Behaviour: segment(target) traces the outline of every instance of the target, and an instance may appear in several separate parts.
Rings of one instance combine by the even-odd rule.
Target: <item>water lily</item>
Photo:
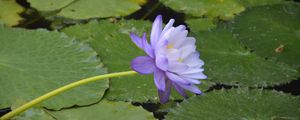
[[[169,99],[171,88],[174,87],[183,97],[188,97],[184,90],[190,91],[196,94],[201,94],[201,92],[195,84],[200,84],[199,79],[205,79],[208,77],[203,74],[204,69],[201,67],[205,64],[199,57],[200,55],[196,48],[195,44],[196,40],[194,37],[187,37],[188,32],[183,24],[176,27],[172,27],[175,21],[176,20],[170,19],[163,29],[162,16],[158,15],[155,20],[153,24],[150,39],[150,45],[146,38],[146,33],[141,37],[140,37],[133,33],[130,34],[132,41],[140,48],[144,50],[147,55],[145,56],[139,56],[132,60],[131,65],[132,69],[141,74],[154,74],[154,82],[158,90],[159,97],[161,103],[166,103]]]

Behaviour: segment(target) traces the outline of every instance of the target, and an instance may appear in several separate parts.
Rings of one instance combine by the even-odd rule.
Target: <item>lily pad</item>
[[[191,29],[192,32],[197,33],[195,32],[208,31],[214,29],[217,27],[216,24],[215,20],[216,21],[217,20],[210,18],[200,18],[196,19],[190,19],[186,20],[186,22]]]
[[[51,1],[29,0],[32,6],[33,7],[42,12],[53,12],[57,11],[57,16],[60,16],[66,18],[79,20],[82,19],[99,18],[110,17],[125,16],[130,14],[140,9],[139,3],[141,3],[144,1],[123,0],[71,0],[61,1],[59,0]]]
[[[48,111],[42,108],[32,108],[28,110],[13,118],[13,120],[57,120],[55,119],[51,116],[51,115],[46,112]]]
[[[12,104],[16,104],[15,100],[23,102],[27,102],[50,91],[81,79],[106,73],[106,69],[102,67],[100,60],[96,57],[97,53],[87,45],[68,37],[64,34],[56,32],[51,32],[41,29],[37,30],[11,29],[3,27],[0,27],[0,77],[1,90],[0,92],[0,108],[10,107]],[[42,103],[41,105],[50,109],[60,109],[64,107],[70,107],[74,105],[86,105],[94,103],[100,100],[108,86],[108,80],[103,80],[79,87],[61,94]]]
[[[14,0],[0,0],[0,25],[1,23],[5,24],[9,26],[13,26],[18,25],[21,20],[23,20],[23,19],[19,14],[23,12],[24,10],[25,9]]]
[[[174,109],[167,115],[167,119],[172,120],[200,120],[198,119],[212,120],[224,119],[239,120],[296,120],[300,119],[300,101],[299,97],[297,97],[273,91],[252,90],[238,89],[226,91],[224,90],[211,92],[206,94],[202,96],[196,96],[192,98],[181,103],[178,107]]]
[[[239,39],[249,48],[253,50],[256,54],[265,58],[273,59],[276,61],[286,63],[295,68],[299,70],[300,68],[300,33],[300,5],[295,3],[288,3],[282,4],[268,6],[254,7],[249,9],[243,13],[234,20],[234,25],[233,29],[235,36]]]
[[[67,109],[59,111],[49,111],[49,115],[50,114],[54,117],[59,120],[97,120],[101,119],[106,120],[154,120],[153,114],[145,110],[141,107],[134,106],[129,103],[123,102],[115,102],[104,100],[103,99],[100,103],[93,105],[85,107],[75,108],[71,109]]]
[[[76,1],[74,0],[52,0],[48,1],[32,0],[28,0],[28,1],[32,7],[36,8],[37,10],[46,12],[47,10],[47,12],[52,11],[56,11],[71,4],[72,4],[72,2]]]
[[[285,2],[285,0],[240,0],[241,3],[247,7],[261,6],[266,5],[279,4]]]
[[[185,13],[191,16],[198,17],[206,16],[209,17],[219,17],[224,20],[229,20],[233,18],[234,18],[235,14],[237,14],[243,11],[244,11],[245,7],[238,1],[240,0],[161,0],[162,3],[167,6],[171,8],[176,11]]]
[[[204,32],[200,32],[195,35],[197,39],[196,43],[201,55],[200,56],[205,62],[204,66],[205,70],[204,72],[208,77],[211,81],[224,84],[236,85],[249,86],[263,86],[274,85],[282,83],[287,83],[294,79],[296,79],[297,75],[297,71],[287,65],[283,64],[277,64],[271,61],[262,58],[252,53],[241,45],[237,39],[233,37],[232,33],[230,31],[220,27],[220,28],[210,31]]]

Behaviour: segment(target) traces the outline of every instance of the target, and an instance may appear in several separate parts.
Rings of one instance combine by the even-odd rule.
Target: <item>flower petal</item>
[[[166,32],[167,31],[172,27],[175,21],[174,19],[170,19],[169,21],[164,28],[161,34],[162,37]]]
[[[139,56],[132,60],[131,64],[131,68],[137,72],[141,73],[142,74],[150,74],[154,72],[155,66],[154,59],[148,56]]]
[[[200,67],[205,64],[204,63],[199,57],[200,56],[199,52],[195,52],[191,54],[187,57],[186,58],[185,60],[184,58],[184,63],[185,63],[190,67],[195,67],[196,66]]]
[[[172,86],[172,82],[171,81],[166,79],[165,83],[166,81],[165,85],[166,83],[166,87],[165,91],[158,90],[158,94],[160,99],[160,103],[164,104],[164,103],[168,102],[168,101],[170,94]]]
[[[193,37],[186,37],[185,41],[181,44],[181,48],[182,47],[189,45],[195,45],[196,41],[197,40]]]
[[[142,39],[137,35],[133,33],[130,33],[130,36],[132,40],[139,48],[143,49],[142,43]]]
[[[151,41],[151,45],[155,48],[156,45],[159,40],[161,32],[162,32],[162,16],[160,15],[158,15],[155,19],[152,27],[150,39]]]
[[[206,75],[201,72],[197,72],[199,73],[185,74],[180,74],[183,76],[187,78],[198,79],[205,79],[208,77]]]
[[[205,71],[204,70],[203,68],[195,67],[189,67],[187,70],[179,74],[182,74],[180,75],[185,74],[191,74],[201,72]]]
[[[185,92],[183,88],[182,88],[178,85],[175,83],[173,83],[173,85],[178,93],[182,96],[186,98],[189,96],[185,93]]]
[[[165,91],[165,85],[166,79],[165,72],[157,68],[155,68],[154,71],[154,81],[157,88],[157,89],[161,91]]]
[[[160,69],[164,71],[167,71],[168,67],[168,62],[167,57],[164,56],[160,54],[156,54],[156,59],[155,60],[156,66]]]
[[[142,47],[147,54],[151,57],[154,58],[155,56],[154,55],[154,51],[151,45],[147,42],[146,33],[144,33],[142,39]]]
[[[175,62],[176,60],[177,62],[180,57],[180,51],[177,49],[167,49],[167,55],[168,61],[174,61]]]
[[[183,72],[188,69],[188,66],[182,63],[175,61],[177,62],[168,62],[168,71],[170,71],[175,73],[179,73]]]
[[[197,86],[196,86],[192,84],[188,85],[182,84],[178,84],[179,86],[194,93],[197,94],[201,94],[202,93]]]
[[[196,46],[194,45],[186,45],[188,46],[184,46],[179,49],[180,52],[181,50],[181,58],[184,59],[188,56],[196,51]]]
[[[167,77],[172,81],[179,84],[187,84],[185,85],[189,84],[190,84],[190,83],[186,81],[177,75],[174,74],[170,72],[166,72]]]
[[[188,32],[189,31],[185,30],[184,31],[185,27],[184,25],[181,25],[179,26],[172,29],[171,27],[170,30],[165,33],[167,34],[163,36],[166,36],[166,39],[169,40],[169,44],[171,44],[171,45],[175,47],[173,48],[179,48],[181,44],[183,44],[186,39]],[[169,32],[170,31],[172,32]]]
[[[199,80],[191,78],[182,77],[183,79],[193,84],[201,84],[201,82]]]

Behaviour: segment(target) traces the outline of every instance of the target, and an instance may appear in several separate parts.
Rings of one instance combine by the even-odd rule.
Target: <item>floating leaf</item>
[[[72,4],[72,2],[76,1],[74,0],[51,0],[47,1],[33,0],[28,0],[28,1],[32,7],[33,7],[40,11],[46,11],[44,12],[55,11],[61,9],[66,6]]]
[[[125,102],[113,102],[105,100],[102,100],[100,103],[93,105],[85,107],[76,108],[63,110],[59,111],[49,111],[49,113],[59,120],[100,120],[98,119],[105,120],[154,120],[152,113],[148,112],[141,107],[137,107]]]
[[[65,35],[57,32],[51,32],[44,30],[31,31],[22,29],[11,29],[0,27],[0,77],[1,75],[0,82],[1,87],[0,96],[0,108],[9,107],[13,104],[15,100],[26,102],[64,85],[85,78],[106,73],[106,69],[102,68],[99,60],[96,56],[96,52],[91,49],[90,47],[85,44],[79,43],[73,39],[69,38]],[[50,109],[59,109],[63,107],[69,107],[75,105],[85,105],[94,103],[100,100],[108,86],[108,80],[103,80],[97,82],[79,87],[61,94],[42,103],[42,105]]]
[[[130,0],[130,1],[140,4],[138,5],[143,5],[147,3],[148,0]]]
[[[139,9],[140,9],[139,3],[143,2],[141,1],[137,2],[137,1],[133,2],[132,0],[75,0],[77,1],[72,0],[62,1],[59,0],[51,1],[30,0],[28,1],[33,4],[32,5],[32,6],[42,12],[49,12],[59,10],[57,14],[59,16],[72,19],[86,19],[103,17],[122,16],[128,15]]]
[[[235,19],[234,24],[234,28],[233,30],[236,35],[245,45],[251,49],[253,49],[256,54],[263,57],[275,59],[277,61],[286,63],[299,70],[300,66],[300,31],[300,4],[288,3],[286,4],[282,4],[269,6],[257,7],[251,8],[243,13]]]
[[[13,118],[13,120],[57,120],[55,119],[51,116],[51,115],[47,113],[47,111],[42,108],[32,108],[28,110],[27,110],[19,115]]]
[[[277,84],[282,83],[286,83],[296,78],[297,71],[293,69],[286,65],[280,64],[276,64],[270,61],[268,61],[253,54],[248,50],[247,50],[239,44],[238,40],[234,38],[231,32],[222,28],[219,28],[212,31],[198,33],[195,35],[197,39],[197,47],[201,53],[201,57],[205,63],[205,72],[211,81],[219,83],[228,84],[236,84],[250,86],[264,86]]]
[[[63,29],[63,32],[71,36],[74,36],[79,39],[89,39],[89,43],[98,53],[100,55],[105,66],[108,68],[109,72],[115,72],[131,70],[130,63],[132,59],[138,56],[144,55],[143,51],[137,48],[132,42],[129,36],[129,32],[134,32],[140,35],[142,34],[141,31],[149,32],[151,24],[149,22],[129,20],[130,21],[121,21],[115,24],[111,23],[107,21],[99,21],[101,22],[94,21],[84,25],[78,25]],[[158,97],[156,87],[155,87],[152,75],[137,75],[133,76],[118,78],[113,78],[111,81],[111,85],[106,98],[113,100],[133,101],[137,102],[154,101],[158,101]],[[177,93],[173,92],[174,93],[170,99],[183,99],[177,95]]]
[[[223,119],[240,120],[296,120],[300,119],[300,101],[299,97],[297,97],[273,91],[251,90],[237,89],[226,91],[224,90],[211,92],[201,96],[196,96],[182,103],[176,108],[167,115],[167,119],[174,120],[197,120],[201,119],[208,120],[219,120]]]
[[[284,0],[240,0],[241,3],[247,7],[261,6],[266,5],[279,4],[284,2]]]
[[[203,16],[214,17],[219,17],[224,20],[228,20],[233,18],[235,14],[237,14],[241,12],[245,9],[243,5],[238,2],[240,1],[236,0],[161,0],[162,3],[176,11],[182,12],[188,14],[192,16],[199,17]]]
[[[210,18],[203,18],[199,19],[190,19],[186,20],[186,22],[191,29],[192,27],[191,31],[194,32],[207,31],[213,29],[217,28],[216,27],[216,23],[215,25],[214,19]]]
[[[7,25],[10,26],[18,25],[21,20],[23,19],[19,14],[23,12],[24,10],[24,8],[17,3],[16,2],[15,0],[0,0],[0,22],[2,22],[2,23]]]

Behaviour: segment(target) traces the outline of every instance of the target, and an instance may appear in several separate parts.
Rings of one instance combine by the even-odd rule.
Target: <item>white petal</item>
[[[197,40],[193,37],[187,37],[185,41],[183,42],[185,43],[181,43],[183,44],[179,47],[183,47],[189,45],[195,45],[196,41]]]
[[[182,74],[180,75],[185,74],[191,74],[201,72],[205,71],[204,70],[204,69],[199,67],[193,68],[194,67],[189,67],[187,70],[179,74]]]
[[[197,79],[205,79],[208,77],[201,72],[197,73],[189,74],[180,75],[186,78]]]
[[[188,66],[182,63],[178,62],[169,62],[168,65],[168,71],[170,71],[174,73],[179,73],[183,72],[188,69]]]
[[[186,30],[186,29],[185,25],[180,25],[176,27],[179,31],[183,31]]]
[[[175,74],[170,72],[166,72],[167,77],[173,82],[180,84],[185,84],[186,85],[190,84],[190,83],[183,79],[179,76]]]
[[[177,61],[180,57],[180,51],[176,49],[168,49],[167,52],[167,57],[169,61]]]
[[[179,51],[181,51],[181,58],[184,59],[190,55],[191,54],[195,52],[196,50],[196,46],[194,45],[187,45],[181,48],[179,48]]]
[[[178,29],[175,29],[171,36],[168,38],[167,39],[169,40],[169,44],[171,44],[175,47],[173,48],[179,48],[182,43],[184,43],[185,40],[187,36],[188,32],[187,30],[181,31],[182,30],[178,30],[181,28],[176,28]]]
[[[195,52],[191,54],[185,59],[184,60],[183,62],[189,66],[192,67],[196,67],[194,66],[202,67],[200,66],[204,65],[204,63],[199,57],[199,53],[197,52]]]
[[[200,81],[196,79],[183,77],[183,79],[184,79],[189,82],[193,84],[201,84],[201,82]]]
[[[172,27],[167,30],[166,31],[161,37],[160,39],[165,39],[169,41],[168,37],[169,38],[172,36],[175,29],[176,28]]]
[[[185,89],[197,94],[201,94],[202,93],[197,86],[196,86],[192,84],[190,85],[178,84],[179,86]]]
[[[174,19],[170,19],[169,21],[164,28],[161,34],[161,37],[172,27],[175,21]]]

